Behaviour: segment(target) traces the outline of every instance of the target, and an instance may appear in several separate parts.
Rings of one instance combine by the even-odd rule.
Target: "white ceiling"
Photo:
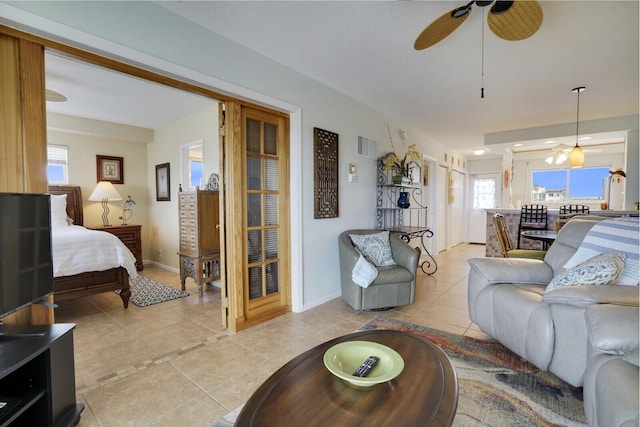
[[[515,42],[498,39],[486,25],[486,8],[474,7],[470,17],[452,34],[434,46],[422,51],[413,50],[414,39],[428,24],[448,11],[467,2],[462,1],[203,1],[157,2],[159,6],[290,67],[394,118],[454,149],[470,154],[473,148],[484,146],[483,134],[576,122],[576,96],[570,89],[583,85],[588,89],[580,95],[580,121],[638,114],[639,90],[639,1],[540,1],[545,18],[538,32],[528,39]],[[139,83],[120,92],[105,83],[101,89],[111,97],[101,113],[105,120],[120,122],[114,115],[125,116],[129,124],[153,128],[172,112],[157,112],[158,105],[180,105],[157,101],[152,92],[138,92]],[[82,84],[100,83],[101,78],[80,70],[73,74],[61,67],[56,78],[58,83],[72,79]],[[99,95],[89,96],[72,107],[72,89],[68,86],[69,103],[57,104],[56,108],[68,108],[67,114],[78,108],[86,114],[95,107]],[[54,68],[47,59],[47,87],[53,80]],[[484,30],[484,80],[482,74],[483,26]],[[134,102],[148,101],[154,108],[150,109]],[[186,104],[177,109],[182,113],[188,110]],[[482,86],[486,97],[479,98]]]

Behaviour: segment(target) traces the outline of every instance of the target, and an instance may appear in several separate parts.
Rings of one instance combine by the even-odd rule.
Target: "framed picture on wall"
[[[170,163],[166,163],[162,164],[156,165],[156,201],[170,201]]]
[[[118,157],[110,156],[96,155],[97,181],[109,181],[114,184],[124,184],[123,157]]]

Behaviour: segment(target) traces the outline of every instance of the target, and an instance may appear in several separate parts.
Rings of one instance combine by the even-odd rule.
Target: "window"
[[[190,164],[190,183],[192,188],[195,188],[196,186],[201,187],[203,186],[202,178],[203,172],[203,165],[201,160],[190,159],[189,166]]]
[[[203,180],[203,141],[201,140],[181,146],[181,177],[182,175],[181,183],[184,187],[184,191],[193,190],[197,187],[203,189],[205,183]]]
[[[491,209],[495,208],[496,194],[496,179],[474,179],[473,200],[473,209]]]
[[[565,202],[576,199],[585,200],[603,200],[604,196],[605,182],[609,174],[609,168],[598,167],[600,168],[586,168],[554,170],[545,170],[533,171],[532,189],[531,202]]]
[[[60,145],[47,145],[47,173],[49,185],[64,185],[68,184],[68,147]]]

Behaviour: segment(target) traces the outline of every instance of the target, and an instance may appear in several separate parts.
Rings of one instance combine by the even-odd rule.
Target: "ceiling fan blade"
[[[526,39],[535,33],[541,25],[543,18],[543,11],[538,1],[519,1],[507,2],[497,1],[488,14],[487,21],[490,28],[495,35],[505,40],[516,41]]]
[[[434,45],[445,38],[453,32],[467,19],[470,14],[471,9],[470,6],[473,2],[471,2],[466,6],[452,10],[446,13],[427,26],[417,38],[414,44],[414,50],[422,50]],[[463,12],[465,7],[468,9],[466,13]],[[458,14],[458,17],[453,16]]]

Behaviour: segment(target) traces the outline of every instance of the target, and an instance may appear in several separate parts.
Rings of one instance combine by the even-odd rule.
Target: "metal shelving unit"
[[[422,251],[419,266],[424,273],[430,275],[434,274],[437,269],[437,262],[427,249],[426,240],[433,237],[433,231],[427,227],[427,207],[421,204],[422,188],[409,183],[397,184],[392,183],[393,170],[385,171],[384,164],[378,159],[377,194],[377,208],[376,229],[385,230],[399,234],[401,239],[408,243],[413,239],[419,239]],[[401,192],[407,192],[410,205],[407,209],[399,207],[397,202]]]

